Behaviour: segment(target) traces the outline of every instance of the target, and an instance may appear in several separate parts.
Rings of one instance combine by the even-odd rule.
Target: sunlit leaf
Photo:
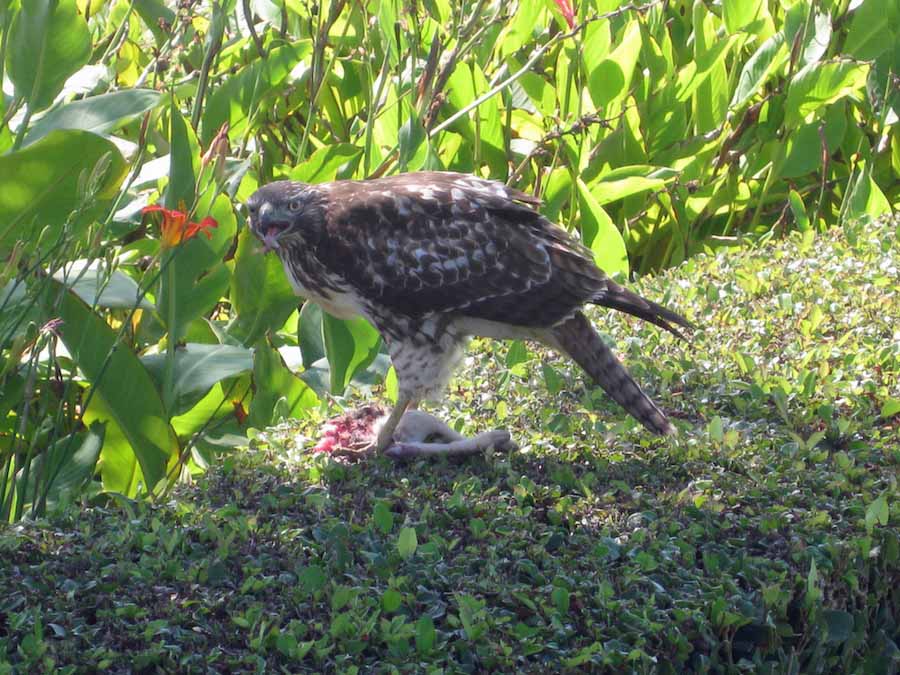
[[[99,261],[75,260],[54,273],[54,279],[68,286],[88,305],[109,308],[130,309],[134,307],[145,309],[153,309],[153,304],[147,300],[135,281],[120,270],[107,270]]]
[[[343,393],[347,385],[356,373],[366,367],[377,355],[381,340],[380,335],[365,319],[359,318],[348,320],[336,319],[327,313],[323,313],[322,324],[325,352],[330,366],[331,392],[337,394]]]
[[[880,2],[876,0],[867,0],[858,4],[852,14],[849,31],[843,48],[847,54],[861,60],[870,60],[876,58],[896,44],[900,30],[900,8],[896,2]]]
[[[214,384],[253,369],[253,356],[251,350],[242,347],[219,344],[204,344],[188,343],[178,347],[175,353],[175,378],[173,382],[173,394],[178,415],[199,400]],[[166,357],[165,353],[143,356],[141,361],[150,373],[154,375],[158,382],[162,383]]]
[[[74,101],[54,109],[44,116],[29,128],[24,141],[25,145],[33,143],[55,129],[78,129],[102,135],[114,130],[136,116],[158,106],[162,98],[160,92],[144,89],[127,89]]]
[[[91,36],[84,18],[78,14],[75,0],[28,0],[16,14],[9,32],[7,74],[15,87],[16,95],[24,98],[33,110],[39,110],[48,106],[62,89],[67,78],[88,62],[91,52]]]
[[[596,264],[608,274],[622,273],[627,275],[629,269],[627,251],[621,234],[606,212],[593,196],[584,183],[578,179],[578,197],[581,215],[582,238],[585,244],[593,251]]]
[[[319,400],[314,391],[298,377],[288,369],[278,351],[269,344],[261,342],[254,351],[254,368],[253,372],[256,391],[250,406],[248,424],[257,428],[264,428],[274,423],[273,416],[277,406],[290,417],[301,417],[304,410],[318,405]]]
[[[178,452],[177,441],[152,378],[133,352],[117,341],[114,331],[70,291],[64,289],[57,309],[51,296],[45,300],[47,313],[56,314],[62,319],[60,334],[73,359],[95,390],[95,396],[101,397],[107,411],[127,441],[134,458],[138,460],[146,489],[151,489],[164,477],[167,461]],[[132,481],[128,481],[129,492],[138,486]]]
[[[301,299],[296,296],[288,281],[279,258],[275,255],[264,255],[259,244],[248,229],[244,228],[239,234],[233,274],[230,281],[230,295],[235,315],[227,331],[246,345],[253,345],[268,331],[275,331],[282,327],[290,314],[295,310]]]
[[[97,166],[100,170],[97,198],[101,200],[110,200],[124,177],[127,167],[124,159],[113,143],[96,135],[82,131],[67,130],[53,132],[25,149],[0,156],[0,254],[6,254],[17,240],[32,248],[40,244],[40,249],[45,250],[59,242],[68,248],[80,237],[87,224],[88,215],[98,210],[94,204],[89,212],[71,222],[72,229],[65,231],[69,238],[68,242],[59,241],[71,213],[84,202],[84,195],[79,193],[79,184],[83,176],[88,176]]]
[[[802,122],[809,122],[818,111],[844,97],[848,97],[859,100],[864,96],[866,79],[869,69],[868,65],[849,61],[838,61],[823,63],[813,63],[806,66],[791,80],[785,105],[785,124],[789,127],[796,127]]]
[[[339,169],[344,165],[358,159],[362,154],[362,149],[350,144],[339,144],[332,146],[328,146],[318,149],[306,160],[292,171],[289,176],[292,180],[313,184],[335,180]]]

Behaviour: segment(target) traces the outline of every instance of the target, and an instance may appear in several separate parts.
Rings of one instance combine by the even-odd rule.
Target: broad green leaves
[[[120,270],[105,269],[99,261],[76,260],[54,273],[53,278],[68,287],[88,305],[107,308],[129,309],[133,308],[152,309],[153,305],[146,298],[134,280]]]
[[[268,344],[260,344],[254,351],[254,366],[253,373],[256,390],[249,411],[249,424],[258,428],[264,428],[287,417],[300,416],[305,409],[318,405],[319,400],[314,391],[286,367],[282,358],[278,351]]]
[[[581,213],[581,230],[584,243],[593,251],[596,264],[608,274],[628,273],[628,260],[626,248],[620,233],[598,201],[591,193],[583,182],[579,178],[578,185],[578,196]]]
[[[175,378],[173,382],[173,400],[175,404],[175,414],[183,414],[215,385],[221,381],[249,371],[253,368],[253,356],[251,350],[241,347],[219,344],[206,344],[188,343],[176,350],[175,359]],[[156,379],[160,384],[163,380],[165,354],[155,354],[142,357],[142,364]]]
[[[762,17],[764,12],[767,12],[765,0],[723,0],[722,5],[722,11],[725,26],[729,33],[734,33],[745,29],[748,25]]]
[[[881,2],[877,0],[863,0],[853,11],[848,35],[844,47],[847,53],[862,61],[876,58],[896,45],[900,32],[900,6],[895,2]]]
[[[57,290],[60,295],[58,309],[54,312],[55,297],[46,298],[48,313],[57,313],[63,322],[60,332],[66,347],[91,384],[94,396],[102,406],[92,419],[115,421],[122,444],[104,443],[103,456],[120,463],[130,464],[136,459],[140,469],[140,477],[134,469],[119,474],[115,480],[107,483],[109,488],[133,495],[142,481],[144,492],[151,491],[164,477],[168,461],[177,455],[178,445],[161,400],[149,374],[134,353],[120,342],[111,328],[69,290]]]
[[[756,93],[772,74],[787,59],[787,51],[784,47],[784,37],[782,33],[777,33],[766,40],[744,64],[736,87],[731,100],[730,107],[740,107],[752,96]]]
[[[609,274],[646,273],[727,245],[792,228],[805,231],[807,242],[833,224],[869,223],[899,207],[893,178],[900,166],[894,75],[900,68],[897,3],[859,0],[850,3],[760,0],[656,4],[645,13],[613,0],[573,5],[579,29],[569,31],[568,10],[549,0],[525,0],[509,8],[490,3],[357,3],[251,2],[249,19],[241,2],[198,4],[189,20],[173,0],[18,0],[5,4],[5,74],[13,92],[0,106],[0,261],[0,287],[18,289],[3,313],[0,376],[5,384],[0,436],[25,425],[28,444],[39,447],[58,383],[45,373],[61,372],[72,398],[88,394],[86,408],[74,400],[56,404],[67,433],[94,419],[105,421],[99,468],[104,488],[131,494],[161,478],[199,470],[209,450],[239,444],[246,428],[305,413],[328,393],[343,393],[356,382],[390,399],[399,387],[376,331],[362,320],[339,321],[295,296],[275,255],[264,256],[249,232],[240,232],[239,204],[260,185],[282,177],[312,183],[427,169],[459,171],[500,180],[545,200],[540,212],[577,235]],[[103,392],[96,354],[86,345],[55,358],[43,323],[57,317],[31,301],[56,280],[68,285],[69,316],[103,336],[96,349],[116,344],[150,403],[129,397],[151,411],[163,400],[165,432],[142,440],[121,391]],[[219,227],[179,245],[162,247],[155,217],[140,217],[147,203],[183,210],[194,223],[211,216]],[[547,365],[542,371],[552,391],[564,389],[563,376]],[[544,606],[560,611],[564,584],[555,584],[557,599]],[[514,374],[523,368],[515,347],[507,364]],[[801,390],[815,390],[816,377],[805,374]],[[31,401],[25,384],[32,375],[37,382]],[[791,307],[791,293],[778,293],[780,301]],[[776,398],[787,415],[788,394]]]
[[[308,160],[294,168],[290,174],[290,179],[311,184],[332,181],[339,177],[339,172],[347,165],[352,165],[362,154],[362,150],[350,144],[339,144],[321,148],[315,151]]]
[[[126,172],[126,163],[116,146],[108,140],[84,131],[65,130],[52,132],[27,148],[0,156],[0,255],[5,255],[16,241],[24,241],[28,247],[44,250],[62,242],[66,247],[78,240],[86,225],[83,218],[70,219],[70,213],[81,207],[95,210],[95,200],[108,201],[113,197]],[[83,189],[92,184],[94,189],[94,201]]]
[[[289,75],[295,66],[308,56],[311,46],[309,40],[301,40],[270,50],[265,59],[257,58],[226,79],[224,83],[216,87],[205,106],[201,126],[201,138],[206,145],[224,123],[228,123],[232,136],[237,137],[246,132],[261,104],[262,99],[276,92]]]
[[[234,269],[230,284],[230,296],[236,314],[234,320],[229,324],[228,332],[246,345],[254,345],[267,331],[275,331],[282,327],[290,314],[295,310],[301,299],[296,296],[288,281],[279,258],[275,255],[265,255],[249,230],[245,228],[239,233]]]
[[[16,96],[23,97],[32,111],[47,107],[61,90],[67,78],[88,62],[91,51],[90,33],[84,19],[78,14],[74,0],[27,0],[16,15],[9,33],[8,56],[8,74],[15,87]]]
[[[339,320],[326,313],[322,314],[322,327],[326,354],[330,368],[330,384],[332,393],[342,393],[354,374],[365,368],[377,355],[381,342],[378,332],[364,319]]]
[[[35,142],[55,129],[78,129],[102,135],[114,130],[134,117],[157,107],[162,99],[160,92],[143,89],[129,89],[96,96],[72,102],[52,110],[30,127],[25,137],[25,145]]]
[[[791,81],[785,104],[785,124],[789,127],[796,127],[802,122],[810,122],[813,116],[826,106],[846,97],[859,100],[864,96],[866,79],[869,69],[867,65],[849,61],[822,63],[811,63],[802,69]]]

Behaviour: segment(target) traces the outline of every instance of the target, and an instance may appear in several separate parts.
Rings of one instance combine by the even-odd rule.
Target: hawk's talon
[[[332,420],[327,424],[328,436],[316,447],[342,459],[358,460],[374,454],[383,454],[394,460],[405,460],[415,458],[445,456],[465,457],[484,453],[492,449],[498,452],[511,452],[518,448],[507,431],[495,430],[482,433],[470,438],[463,436],[435,417],[418,410],[407,411],[401,418],[389,439],[381,439],[387,446],[379,453],[379,441],[375,440],[386,418],[382,410],[370,407],[350,412]],[[345,436],[350,429],[350,437]]]

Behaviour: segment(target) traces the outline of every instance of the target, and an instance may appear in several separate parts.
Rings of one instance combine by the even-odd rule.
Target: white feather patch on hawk
[[[580,311],[589,302],[632,314],[681,336],[675,326],[691,326],[683,317],[618,285],[596,266],[591,251],[536,210],[540,200],[496,182],[451,172],[422,172],[364,181],[342,181],[313,185],[281,180],[261,187],[247,202],[251,228],[268,249],[276,251],[295,290],[337,317],[363,316],[377,328],[387,344],[397,375],[403,404],[439,395],[444,390],[469,336],[536,340],[570,356],[613,398],[650,430],[664,435],[674,430],[664,414],[641,390]]]

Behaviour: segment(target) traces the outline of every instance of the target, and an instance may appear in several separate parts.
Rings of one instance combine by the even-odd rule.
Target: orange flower
[[[142,214],[161,212],[163,216],[161,227],[161,243],[164,248],[172,248],[192,238],[202,231],[210,239],[212,235],[209,230],[218,227],[217,221],[208,215],[200,223],[189,222],[187,214],[182,211],[171,209],[167,209],[159,205],[150,205],[142,209]]]

